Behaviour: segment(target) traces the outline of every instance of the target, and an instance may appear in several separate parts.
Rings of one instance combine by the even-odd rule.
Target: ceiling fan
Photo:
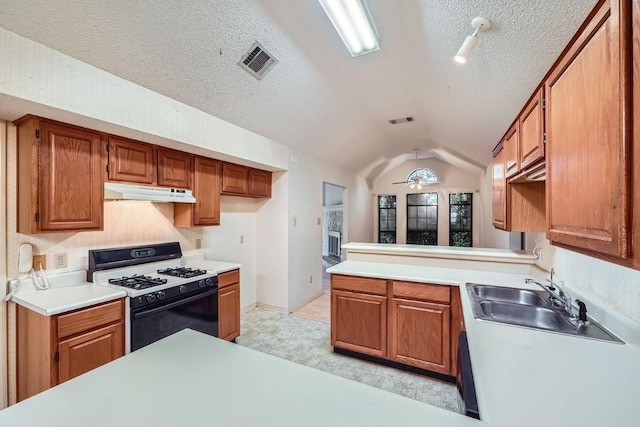
[[[414,149],[415,153],[416,167],[409,175],[406,181],[397,182],[391,183],[394,185],[402,184],[404,185],[408,185],[410,189],[422,190],[425,186],[437,184],[442,183],[438,179],[437,175],[431,170],[427,168],[418,168],[418,155],[419,149]]]

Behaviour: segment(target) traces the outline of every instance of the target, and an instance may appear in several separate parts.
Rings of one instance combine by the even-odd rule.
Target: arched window
[[[408,176],[406,180],[407,184],[415,183],[417,179],[422,183],[437,183],[439,180],[437,174],[433,170],[426,168],[419,168],[412,171]]]

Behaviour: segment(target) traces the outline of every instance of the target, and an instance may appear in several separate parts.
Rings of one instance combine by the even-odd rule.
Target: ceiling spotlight
[[[472,20],[472,26],[474,30],[473,34],[467,37],[458,52],[454,58],[455,61],[459,63],[466,63],[467,60],[471,52],[475,46],[477,42],[478,36],[479,31],[486,31],[490,29],[491,25],[490,21],[485,18],[481,17],[477,17]]]

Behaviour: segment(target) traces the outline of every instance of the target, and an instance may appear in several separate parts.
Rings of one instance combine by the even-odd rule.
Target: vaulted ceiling
[[[597,1],[593,0],[367,0],[370,12],[379,33],[381,50],[352,59],[317,0],[129,0],[4,0],[0,6],[0,26],[97,67],[281,143],[306,152],[319,159],[371,179],[383,171],[413,157],[412,148],[420,148],[422,157],[434,157],[470,171],[480,171],[490,160],[490,153],[533,90]],[[260,82],[241,69],[236,62],[257,39],[280,61]],[[486,17],[493,23],[489,32],[482,34],[466,65],[455,64],[452,59],[467,35],[472,34],[471,19],[476,16]],[[388,119],[415,116],[415,122],[390,126]]]

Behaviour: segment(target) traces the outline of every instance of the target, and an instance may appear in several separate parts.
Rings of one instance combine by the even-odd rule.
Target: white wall
[[[289,166],[290,181],[289,200],[289,252],[290,256],[289,271],[289,309],[293,310],[318,295],[322,292],[322,231],[321,222],[323,203],[323,183],[327,182],[345,188],[343,195],[343,243],[350,241],[371,241],[371,232],[372,214],[370,202],[371,194],[364,179],[327,166],[302,152],[292,150],[291,160]]]
[[[96,68],[4,29],[0,28],[0,56],[2,63],[0,70],[0,119],[14,120],[27,113],[34,114],[160,145],[168,146],[209,156],[273,170],[283,170],[287,168],[288,156],[287,147],[174,100]]]
[[[240,275],[241,290],[240,295],[240,304],[241,308],[252,306],[257,303],[257,285],[256,281],[257,271],[257,211],[263,203],[255,200],[226,196],[221,197],[221,227],[203,227],[203,236],[202,247],[207,249],[206,254],[207,259],[231,262],[241,264]]]
[[[583,291],[604,301],[613,308],[634,321],[640,324],[640,271],[621,266],[551,245],[544,233],[536,233],[531,235],[532,239],[528,239],[528,250],[532,250],[536,242],[542,249],[542,259],[538,262],[539,266],[548,271],[553,267],[557,276]]]
[[[288,274],[291,256],[288,250],[289,229],[287,221],[288,217],[290,173],[286,172],[280,172],[273,175],[272,198],[266,201],[257,213],[256,219],[257,239],[257,303],[285,311],[288,311],[289,291],[289,283]]]
[[[473,246],[479,246],[483,211],[480,193],[475,191],[480,190],[480,177],[469,173],[436,159],[422,159],[417,162],[413,160],[406,162],[376,178],[373,183],[374,197],[372,201],[372,208],[374,212],[373,232],[376,240],[378,233],[378,222],[377,195],[396,195],[397,204],[396,215],[396,242],[400,244],[406,243],[407,210],[406,203],[406,195],[421,192],[416,189],[412,190],[406,185],[393,185],[392,182],[405,182],[409,173],[418,167],[432,169],[444,183],[427,186],[420,191],[425,192],[438,192],[438,245],[449,246],[449,193],[469,192],[473,194]]]

